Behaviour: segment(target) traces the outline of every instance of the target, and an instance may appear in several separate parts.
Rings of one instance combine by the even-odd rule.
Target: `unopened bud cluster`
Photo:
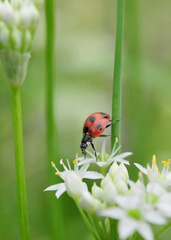
[[[25,79],[28,64],[30,56],[29,52],[31,47],[34,32],[38,22],[39,18],[39,11],[42,0],[0,0],[0,55],[7,77],[10,86],[14,88],[20,87],[23,83]]]
[[[27,52],[30,50],[31,45],[34,31],[39,19],[39,11],[40,1],[22,0],[6,0],[4,1],[0,0],[0,50],[5,50],[18,51],[22,53]]]

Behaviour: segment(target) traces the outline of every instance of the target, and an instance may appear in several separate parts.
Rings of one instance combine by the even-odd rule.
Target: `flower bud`
[[[5,2],[1,4],[1,15],[2,21],[6,24],[10,26],[14,25],[15,21],[13,20],[15,20],[15,16],[14,11],[11,5],[8,1],[9,0],[5,0]]]
[[[123,181],[127,182],[129,178],[127,169],[126,168],[122,162],[118,167],[118,165],[115,161],[110,168],[109,171],[110,176],[112,179],[114,183],[118,181],[118,179],[122,179]]]
[[[117,162],[114,162],[110,168],[109,170],[109,174],[112,179],[115,177],[117,176],[115,175],[117,175],[119,170],[119,166],[118,166]]]
[[[2,22],[0,22],[0,46],[3,46],[1,47],[0,48],[2,48],[8,46],[9,40],[9,31],[5,24]]]
[[[101,188],[96,185],[96,183],[94,183],[92,187],[92,194],[94,197],[102,202],[103,202],[104,198],[104,192]]]
[[[12,31],[12,37],[13,45],[14,45],[16,50],[19,50],[21,48],[22,42],[22,35],[21,31],[16,28]]]
[[[102,207],[102,205],[99,200],[95,199],[88,191],[83,191],[80,199],[80,203],[83,209],[88,212],[92,212],[90,213],[94,212],[98,209]]]
[[[118,192],[118,193],[123,194],[127,193],[128,191],[128,187],[127,183],[120,178],[116,181],[115,185]]]
[[[19,8],[21,0],[11,0],[11,3],[12,7],[16,9],[17,8]]]
[[[108,174],[102,179],[101,184],[101,186],[104,190],[105,188],[108,184],[112,183],[112,180],[109,174]]]
[[[66,190],[69,196],[73,198],[74,199],[78,199],[82,193],[83,189],[84,191],[84,186],[82,181],[80,177],[73,171],[68,171],[65,178],[65,182]]]
[[[24,4],[21,8],[19,13],[20,19],[20,26],[25,29],[26,28],[35,27],[38,21],[39,17],[39,13],[35,6],[31,3],[32,4]]]
[[[105,187],[104,192],[104,202],[105,202],[107,206],[113,206],[113,205],[115,202],[115,197],[117,194],[117,190],[115,186],[112,182],[111,180]]]

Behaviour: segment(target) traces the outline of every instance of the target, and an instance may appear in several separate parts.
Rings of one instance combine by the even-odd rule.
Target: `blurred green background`
[[[114,57],[116,14],[116,0],[103,1],[93,0],[81,1],[77,0],[67,1],[57,1],[56,16],[56,60],[55,105],[55,120],[59,133],[59,140],[60,158],[72,160],[77,152],[81,155],[79,148],[84,120],[90,114],[97,111],[102,111],[111,114],[112,84]],[[166,160],[171,157],[171,61],[171,14],[171,1],[154,0],[148,1],[126,0],[126,6],[123,63],[122,130],[122,151],[131,151],[135,154],[128,159],[132,162],[138,162],[144,165],[151,161],[152,154],[156,154],[159,162]],[[50,240],[50,236],[47,218],[47,194],[42,191],[48,186],[47,173],[45,114],[45,23],[43,6],[39,25],[36,32],[27,77],[22,89],[22,97],[25,161],[28,208],[31,236],[31,240]],[[0,168],[0,239],[9,240],[19,239],[19,230],[17,209],[13,133],[13,128],[10,93],[4,71],[0,62]],[[55,203],[61,202],[63,206],[66,239],[91,239],[86,227],[78,213],[73,201],[65,194]],[[132,165],[128,169],[132,180],[137,178],[137,169]],[[96,139],[97,151],[101,148],[102,139]],[[167,230],[165,234],[156,239],[168,239],[167,234],[171,230]],[[108,151],[110,148],[110,139],[108,139]],[[58,159],[53,159],[56,164]]]

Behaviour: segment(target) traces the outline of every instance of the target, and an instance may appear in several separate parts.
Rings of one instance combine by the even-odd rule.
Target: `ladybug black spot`
[[[83,132],[85,135],[88,131],[88,127],[84,127],[83,130]]]
[[[101,112],[101,114],[100,112],[101,116],[105,117],[103,118],[108,118],[108,116],[104,113]]]
[[[89,118],[89,121],[93,123],[94,121],[95,123],[96,118],[92,116]]]
[[[100,123],[97,127],[97,128],[100,132],[102,129],[102,125]]]

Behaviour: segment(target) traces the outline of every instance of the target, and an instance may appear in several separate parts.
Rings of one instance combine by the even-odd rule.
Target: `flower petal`
[[[55,195],[57,198],[58,199],[66,190],[65,183],[64,186],[57,190],[57,193],[56,191]]]
[[[78,175],[82,178],[83,178],[89,166],[89,162],[88,164],[84,164],[78,171]]]
[[[84,174],[83,178],[92,179],[103,179],[104,177],[102,174],[94,171],[88,171]]]
[[[99,167],[103,167],[104,166],[109,164],[105,161],[106,162],[98,161],[96,163]]]
[[[64,186],[66,184],[62,183],[60,183],[58,184],[52,185],[45,189],[44,191],[52,191],[57,190]]]
[[[121,158],[118,158],[118,156],[113,157],[115,158],[111,158],[107,161],[114,162],[115,161],[126,164],[127,165],[131,165],[128,163],[130,162]]]
[[[134,163],[135,166],[142,172],[146,175],[147,175],[147,169],[145,168],[141,165],[137,163]]]
[[[101,210],[97,212],[97,215],[103,217],[108,217],[114,219],[121,219],[125,217],[125,213],[122,209],[115,207],[111,207],[113,208],[104,209],[106,210]]]
[[[130,236],[134,234],[133,233],[136,231],[138,223],[134,220],[130,218],[126,217],[124,218],[120,221],[119,222],[118,228],[119,234],[119,235],[121,238],[122,239],[126,239]]]
[[[151,225],[149,225],[146,223],[145,222],[141,222],[140,224],[139,222],[138,231],[142,237],[146,240],[153,240],[154,239],[152,230],[150,226]]]
[[[147,211],[145,214],[145,219],[151,223],[159,225],[162,225],[166,223],[166,219],[163,217],[159,211],[155,211],[154,210],[150,211]]]

